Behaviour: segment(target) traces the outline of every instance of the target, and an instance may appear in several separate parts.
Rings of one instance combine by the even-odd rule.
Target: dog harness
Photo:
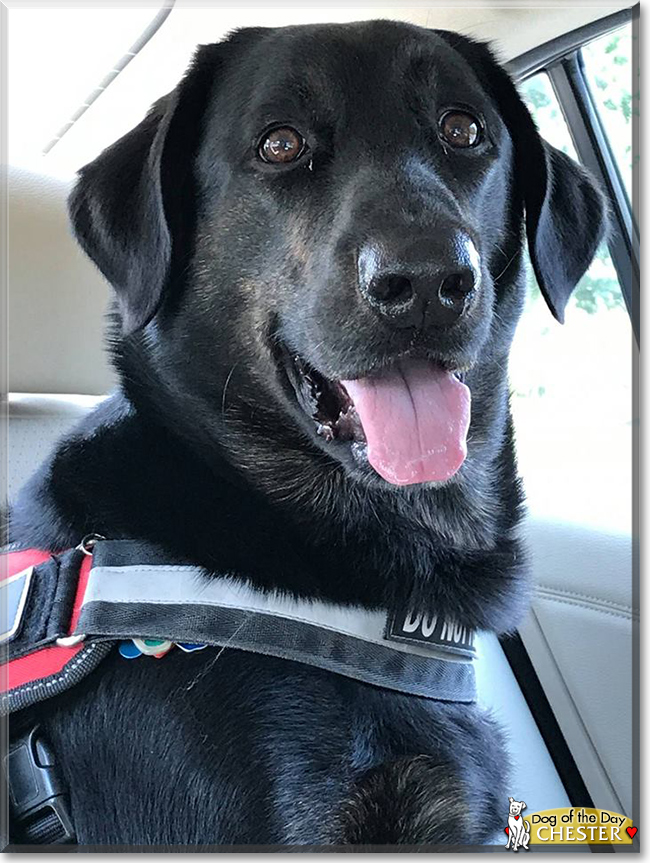
[[[75,548],[56,553],[34,549],[9,549],[0,556],[0,608],[3,612],[0,642],[4,648],[0,673],[0,714],[11,714],[63,692],[87,677],[111,651],[118,650],[125,660],[151,661],[143,653],[162,658],[172,647],[189,654],[206,647],[231,648],[295,661],[394,691],[439,701],[469,703],[475,701],[474,633],[450,620],[410,612],[398,613],[339,605],[322,600],[293,598],[275,591],[265,592],[230,574],[216,575],[194,565],[174,559],[158,547],[141,541],[106,539],[92,535]],[[17,784],[21,789],[32,784],[51,809],[52,801],[62,801],[52,775],[39,762],[47,742],[35,740],[33,730],[9,747],[8,773],[28,779]],[[47,828],[37,821],[40,839],[48,830],[67,841],[64,811]],[[13,800],[14,810],[31,812],[28,800]],[[14,796],[16,783],[10,781],[10,792]]]
[[[441,701],[472,702],[475,698],[473,633],[451,621],[414,614],[395,615],[318,600],[292,598],[276,592],[264,592],[235,577],[210,575],[202,568],[173,559],[158,547],[139,541],[89,538],[76,548],[56,554],[32,549],[10,551],[3,555],[1,590],[7,615],[0,639],[7,647],[5,661],[0,667],[0,713],[11,713],[64,691],[88,675],[115,646],[128,659],[146,652],[160,657],[174,644],[189,653],[204,646],[226,647],[293,660],[399,692]]]

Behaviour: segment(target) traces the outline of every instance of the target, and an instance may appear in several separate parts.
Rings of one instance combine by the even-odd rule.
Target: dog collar
[[[142,541],[99,539],[58,554],[32,549],[9,551],[2,556],[1,584],[7,616],[0,638],[6,644],[8,657],[0,669],[0,713],[12,712],[67,689],[88,675],[117,644],[129,642],[139,648],[120,651],[127,657],[147,653],[161,655],[174,642],[189,652],[201,646],[227,647],[296,661],[398,692],[446,702],[473,702],[475,697],[473,633],[449,621],[415,613],[395,614],[318,600],[292,598],[277,592],[264,592],[233,576],[209,574],[202,568],[174,559],[157,547]]]

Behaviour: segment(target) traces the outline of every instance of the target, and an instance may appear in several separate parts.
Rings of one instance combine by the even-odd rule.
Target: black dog
[[[202,46],[185,78],[137,127],[82,170],[70,204],[78,240],[116,290],[110,341],[122,388],[65,440],[23,492],[12,514],[11,539],[42,548],[72,547],[87,533],[148,540],[210,572],[238,574],[258,588],[372,608],[414,607],[450,615],[468,628],[501,632],[512,630],[526,606],[527,588],[515,531],[522,510],[508,403],[507,355],[525,294],[524,231],[538,283],[553,314],[561,321],[567,300],[595,253],[605,228],[604,200],[584,170],[541,140],[516,89],[485,46],[451,33],[382,21],[361,24],[242,30],[221,44]],[[507,793],[501,733],[479,708],[404,695],[293,662],[231,650],[209,649],[190,658],[174,651],[161,662],[106,659],[86,681],[37,710],[63,767],[81,844],[221,844],[482,843],[495,833]]]

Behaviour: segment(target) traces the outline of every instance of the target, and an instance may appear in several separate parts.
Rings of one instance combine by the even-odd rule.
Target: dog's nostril
[[[462,309],[468,296],[472,291],[474,287],[474,279],[471,273],[468,272],[451,274],[444,278],[439,288],[438,295],[440,301],[443,306],[452,309]]]
[[[389,275],[378,280],[374,287],[373,294],[376,300],[386,304],[395,304],[408,302],[413,297],[413,288],[410,279],[404,276],[398,275]]]

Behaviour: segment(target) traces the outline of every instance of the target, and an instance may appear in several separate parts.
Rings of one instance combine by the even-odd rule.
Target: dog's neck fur
[[[494,436],[500,442],[490,463],[468,468],[463,484],[442,489],[405,491],[370,489],[347,478],[342,468],[317,457],[279,446],[236,471],[225,453],[213,448],[209,456],[187,443],[188,430],[179,419],[179,435],[164,427],[144,405],[137,407],[121,392],[105,404],[57,451],[25,489],[12,515],[12,540],[54,549],[76,543],[88,531],[115,538],[132,537],[158,542],[175,554],[214,571],[241,575],[259,587],[373,607],[399,604],[450,615],[468,626],[503,631],[511,629],[526,606],[527,591],[515,529],[520,516],[521,497],[515,471],[509,414],[504,415],[505,427]]]

